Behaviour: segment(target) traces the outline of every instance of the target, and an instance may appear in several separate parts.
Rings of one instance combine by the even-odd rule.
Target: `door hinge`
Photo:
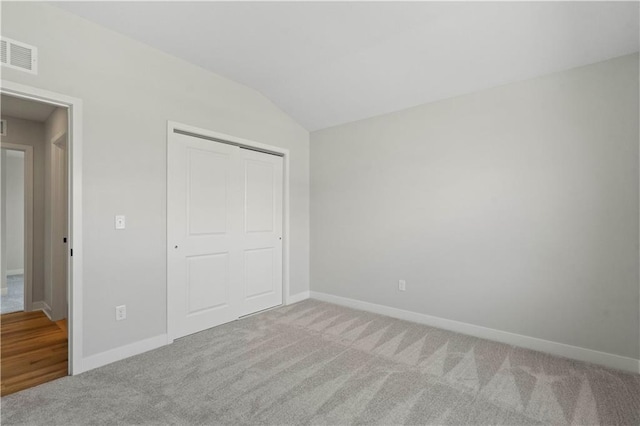
[[[73,249],[70,249],[70,256],[73,256]]]

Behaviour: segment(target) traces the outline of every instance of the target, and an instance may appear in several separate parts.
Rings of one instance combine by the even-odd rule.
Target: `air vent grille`
[[[8,53],[7,42],[6,40],[0,40],[1,51],[0,55],[2,64],[6,64],[7,62],[7,57]]]
[[[0,40],[1,46],[0,58],[3,66],[24,71],[35,74],[37,74],[37,48],[33,46],[4,37]]]

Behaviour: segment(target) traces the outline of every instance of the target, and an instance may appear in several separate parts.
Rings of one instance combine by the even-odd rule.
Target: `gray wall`
[[[44,124],[41,122],[2,116],[2,119],[7,119],[7,135],[2,137],[2,141],[6,143],[25,145],[33,147],[33,159],[34,163],[33,180],[33,265],[32,288],[32,302],[44,301],[44,222],[45,218],[44,205],[45,184],[44,165],[45,154],[44,133]],[[3,68],[3,78],[5,78],[4,72]]]
[[[83,331],[84,356],[91,355],[166,333],[166,169],[167,119],[290,149],[291,155],[291,295],[309,290],[309,134],[258,92],[110,31],[50,5],[39,3],[2,2],[2,35],[37,46],[39,50],[39,72],[37,76],[3,68],[3,79],[81,98],[84,106],[83,187],[84,276]],[[127,230],[114,231],[114,214],[126,214]],[[127,320],[115,322],[114,306],[127,304]]]
[[[8,293],[7,284],[7,270],[6,265],[7,265],[5,253],[7,249],[6,238],[1,237],[6,235],[6,205],[3,201],[6,197],[6,164],[7,154],[6,150],[0,150],[0,296],[4,296]]]
[[[312,290],[634,358],[639,357],[638,196],[638,54],[529,80],[312,133],[311,275]],[[407,279],[407,292],[398,292],[398,279]]]
[[[6,251],[4,254],[7,258],[6,268],[9,273],[16,271],[23,271],[24,267],[24,211],[25,189],[24,171],[25,169],[25,159],[24,152],[8,150],[5,166],[6,170],[5,180],[6,188],[5,198],[1,201],[6,204]]]
[[[55,262],[54,258],[62,253],[54,251],[59,247],[59,241],[55,241],[54,236],[63,230],[56,229],[52,223],[54,196],[57,192],[54,183],[55,164],[53,158],[53,145],[61,134],[68,131],[68,122],[67,109],[60,107],[54,110],[44,123],[44,130],[45,152],[44,171],[46,179],[46,188],[44,202],[45,219],[44,224],[44,301],[51,310],[52,319],[56,320],[67,317],[66,313],[61,313],[54,304],[54,282],[58,281],[55,293],[59,296],[66,296],[66,283],[61,283],[60,278],[65,274],[60,274],[61,269],[66,270],[65,266],[61,261]],[[66,226],[64,234],[67,235]],[[65,289],[60,287],[64,285]]]

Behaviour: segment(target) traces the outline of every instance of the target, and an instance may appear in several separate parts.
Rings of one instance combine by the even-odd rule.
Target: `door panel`
[[[275,164],[269,161],[264,161],[246,160],[245,167],[245,204],[245,229],[247,233],[256,232],[272,232],[274,224],[274,196],[273,192],[274,178],[274,170]]]
[[[273,248],[263,248],[265,249],[246,250],[244,259],[245,263],[245,294],[247,299],[261,296],[275,292],[274,273],[274,261]]]
[[[237,241],[240,235],[241,219],[235,214],[242,206],[241,192],[242,188],[236,147],[212,142],[198,138],[176,134],[169,145],[168,180],[168,224],[169,246],[168,266],[169,332],[171,338],[177,338],[237,319],[240,311],[238,306],[241,300],[240,279],[232,271],[241,267]]]
[[[229,155],[198,149],[188,148],[188,197],[187,204],[190,235],[223,234],[228,231],[227,212],[231,206],[228,205],[229,167],[231,160]]]
[[[240,149],[244,175],[244,210],[245,224],[242,237],[243,263],[243,303],[241,314],[245,315],[282,304],[282,228],[283,184],[283,158],[281,157],[255,151]]]
[[[220,308],[226,308],[230,305],[229,257],[229,253],[219,253],[204,255],[187,257],[187,275],[186,279],[188,298],[188,308],[187,315],[200,314],[202,311]]]

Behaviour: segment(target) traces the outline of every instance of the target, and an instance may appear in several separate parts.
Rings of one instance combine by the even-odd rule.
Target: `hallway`
[[[24,310],[24,275],[20,274],[21,275],[7,275],[7,294],[0,297],[1,302],[0,307],[0,314],[16,312]]]

